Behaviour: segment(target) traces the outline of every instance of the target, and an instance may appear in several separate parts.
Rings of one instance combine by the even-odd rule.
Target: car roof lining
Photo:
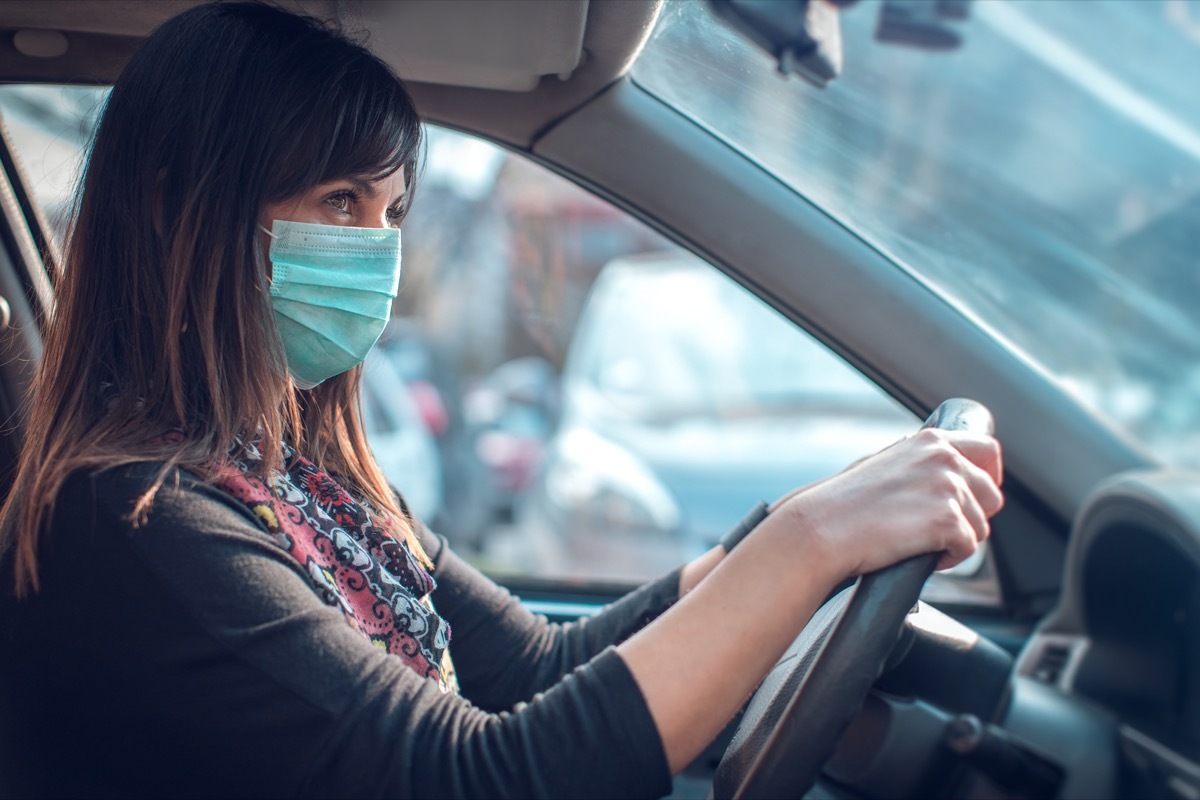
[[[430,120],[471,129],[519,148],[528,149],[541,131],[624,75],[643,45],[657,17],[662,0],[526,0],[502,5],[486,0],[415,0],[403,3],[373,3],[362,0],[282,0],[276,5],[336,22],[354,39],[369,25],[372,33],[363,42],[387,61],[407,83],[422,114]],[[165,0],[149,3],[132,0],[11,0],[0,6],[0,80],[110,84],[146,35],[168,18],[205,0]],[[24,55],[13,42],[15,32],[28,29],[61,31],[69,43],[65,54],[49,58]]]
[[[522,92],[534,89],[544,75],[568,78],[581,61],[588,0],[512,0],[502,4],[486,0],[412,0],[402,3],[338,3],[337,15],[343,29],[353,36],[356,29],[385,33],[367,38],[372,49],[408,81]]]

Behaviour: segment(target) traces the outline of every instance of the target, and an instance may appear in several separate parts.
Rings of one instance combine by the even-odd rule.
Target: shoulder
[[[272,588],[294,583],[312,594],[298,562],[289,556],[245,503],[183,469],[166,469],[162,462],[140,462],[105,469],[79,470],[71,474],[56,497],[50,525],[41,543],[39,560],[46,571],[73,575],[92,570],[139,577],[144,586],[158,585],[199,618],[237,595],[238,585],[251,580]],[[141,514],[135,514],[136,504],[154,488],[153,499]]]
[[[105,468],[79,469],[68,475],[55,499],[52,526],[58,528],[66,524],[74,526],[86,520],[89,528],[101,525],[128,531],[143,527],[209,527],[216,520],[225,528],[262,530],[261,522],[237,499],[185,470],[158,462],[146,461]],[[135,508],[149,495],[149,502],[135,520]]]

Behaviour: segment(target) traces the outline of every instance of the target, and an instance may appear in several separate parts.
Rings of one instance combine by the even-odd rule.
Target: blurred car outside
[[[826,476],[912,432],[916,420],[852,368],[709,265],[684,252],[666,252],[618,259],[605,266],[592,290],[571,343],[563,375],[561,420],[532,491],[518,510],[519,553],[545,571],[589,578],[651,578],[710,548],[754,505]]]
[[[377,348],[369,354],[364,364],[362,376],[362,397],[364,424],[369,443],[379,465],[392,487],[399,491],[415,517],[432,526],[437,526],[443,514],[443,476],[439,450],[408,385],[386,351]]]
[[[429,526],[446,537],[462,552],[472,552],[478,549],[482,530],[487,527],[481,508],[486,480],[471,451],[469,432],[463,418],[461,377],[450,356],[428,335],[418,318],[401,315],[392,318],[374,351],[389,362],[390,368],[403,382],[417,419],[428,433],[437,456],[427,469],[436,469],[440,477],[440,507],[436,517],[423,519]],[[376,454],[382,461],[388,457],[377,447]],[[402,292],[407,291],[408,284],[402,283]]]
[[[464,415],[472,437],[475,458],[484,466],[487,478],[488,517],[500,524],[512,523],[516,503],[531,487],[537,475],[546,442],[551,434],[558,415],[559,376],[548,360],[537,356],[527,356],[506,362],[498,367],[468,393],[464,399]]]
[[[449,130],[428,125],[429,158],[421,187],[422,198],[405,222],[405,272],[394,318],[379,345],[393,352],[411,386],[424,379],[441,394],[447,429],[435,438],[441,451],[444,485],[443,532],[459,552],[479,560],[510,543],[514,508],[535,479],[544,447],[557,422],[558,380],[574,328],[590,287],[603,266],[618,257],[671,247],[669,241],[629,216],[551,172],[490,143]]]

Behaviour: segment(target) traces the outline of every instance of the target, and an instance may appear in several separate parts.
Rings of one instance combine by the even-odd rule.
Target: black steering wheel
[[[715,774],[712,796],[721,799],[800,797],[811,787],[879,675],[899,635],[906,615],[918,600],[921,589],[937,564],[938,553],[914,557],[867,575],[823,605],[756,691]],[[975,401],[956,398],[944,401],[927,420],[924,427],[994,433],[994,421],[988,409]]]

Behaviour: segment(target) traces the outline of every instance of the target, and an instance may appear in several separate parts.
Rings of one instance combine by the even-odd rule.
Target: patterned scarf
[[[405,542],[377,526],[365,504],[358,501],[317,466],[285,446],[284,457],[285,471],[265,481],[251,474],[249,468],[261,460],[261,454],[252,445],[244,448],[245,457],[220,473],[215,485],[242,501],[265,523],[274,541],[303,567],[317,594],[328,604],[341,609],[348,623],[377,646],[398,657],[420,674],[438,681],[443,691],[458,691],[449,655],[450,625],[436,613],[429,595],[437,584]]]

